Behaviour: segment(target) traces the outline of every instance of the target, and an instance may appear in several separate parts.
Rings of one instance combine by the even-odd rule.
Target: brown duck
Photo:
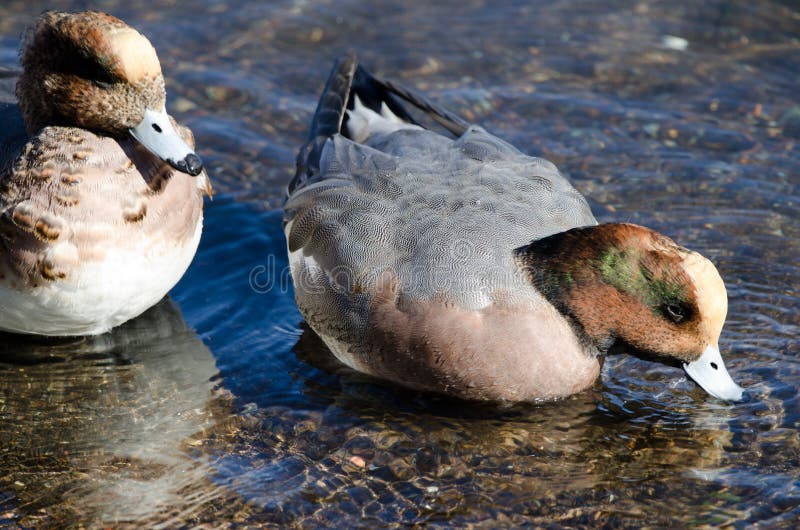
[[[146,38],[117,18],[98,12],[69,13],[47,12],[28,30],[21,49],[22,71],[16,85],[17,103],[0,103],[0,301],[0,330],[47,335],[88,335],[102,333],[142,313],[161,299],[184,274],[197,249],[202,228],[203,195],[211,190],[199,157],[194,152],[191,131],[176,124],[166,112],[164,80],[155,50]],[[3,93],[0,101],[13,101],[13,97]]]

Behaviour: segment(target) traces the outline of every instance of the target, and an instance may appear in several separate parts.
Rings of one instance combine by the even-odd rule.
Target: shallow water
[[[331,2],[108,2],[105,8],[143,31],[156,45],[167,77],[170,111],[193,129],[219,195],[207,205],[204,239],[194,264],[166,302],[107,336],[69,341],[0,339],[0,527],[235,527],[269,525],[313,527],[440,526],[684,526],[689,525],[795,527],[800,516],[800,362],[800,99],[800,10],[792,0],[753,2],[591,2],[574,0],[511,2],[500,8],[487,2]],[[720,344],[731,374],[753,397],[748,403],[728,404],[711,399],[676,369],[626,357],[610,357],[594,389],[557,403],[503,408],[465,403],[391,388],[337,366],[316,337],[303,328],[288,285],[278,206],[333,57],[353,47],[373,70],[416,87],[526,151],[552,159],[587,197],[600,221],[631,221],[648,225],[713,258],[727,283],[731,309]],[[19,34],[44,8],[86,8],[90,2],[36,2],[7,1],[0,9],[0,67],[14,67]]]

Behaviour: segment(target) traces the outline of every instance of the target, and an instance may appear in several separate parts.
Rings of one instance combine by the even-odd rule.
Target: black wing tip
[[[351,50],[337,58],[335,62],[319,100],[317,108],[314,115],[309,133],[309,142],[320,136],[328,137],[340,132],[348,101],[351,88],[358,64],[358,60],[355,51]]]
[[[337,58],[335,62],[324,87],[312,120],[308,138],[306,142],[299,151],[296,161],[296,171],[294,176],[287,186],[286,200],[297,189],[303,187],[311,176],[317,172],[323,145],[328,138],[340,132],[345,115],[353,80],[358,62],[357,55],[354,50],[350,50]]]

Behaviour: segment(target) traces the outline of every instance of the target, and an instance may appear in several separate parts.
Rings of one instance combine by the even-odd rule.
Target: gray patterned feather
[[[322,138],[313,136],[309,142],[320,146],[318,160],[298,159],[298,173],[314,169],[293,181],[285,206],[285,221],[297,302],[310,324],[321,334],[342,341],[354,341],[366,324],[371,296],[382,273],[390,270],[397,279],[402,303],[440,299],[464,309],[479,309],[500,298],[516,300],[540,296],[516,271],[512,250],[531,241],[575,227],[597,224],[585,200],[549,161],[523,154],[513,146],[473,124],[454,139],[420,127],[401,123],[397,116],[372,102],[367,108],[349,110],[350,117],[359,112],[384,121],[359,144],[347,126]],[[352,64],[339,62],[326,89],[348,87],[349,96],[323,94],[319,105],[337,104],[339,108],[317,110],[317,116],[343,114],[348,103],[352,109],[355,97],[368,102],[374,94],[359,95],[364,82],[341,82],[341,77],[353,76]],[[440,114],[456,128],[459,121],[421,96],[404,88],[392,105],[403,99],[427,113]],[[389,94],[395,85],[380,82]],[[305,148],[300,157],[314,154]]]

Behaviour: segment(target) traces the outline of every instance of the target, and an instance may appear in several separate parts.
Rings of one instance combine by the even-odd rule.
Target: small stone
[[[650,137],[657,138],[660,129],[660,125],[656,123],[651,123],[643,126],[644,132],[650,136]]]
[[[179,113],[184,113],[193,110],[198,106],[194,102],[184,97],[178,97],[172,105],[173,111]]]
[[[316,28],[313,28],[309,36],[309,40],[314,43],[320,42],[324,36],[324,32],[322,28],[318,27],[314,27]]]
[[[364,468],[366,467],[366,463],[364,459],[362,457],[358,456],[351,456],[349,460],[350,463],[360,468]]]
[[[681,37],[670,35],[666,35],[662,37],[662,46],[665,48],[677,51],[685,51],[689,45],[689,41]]]

